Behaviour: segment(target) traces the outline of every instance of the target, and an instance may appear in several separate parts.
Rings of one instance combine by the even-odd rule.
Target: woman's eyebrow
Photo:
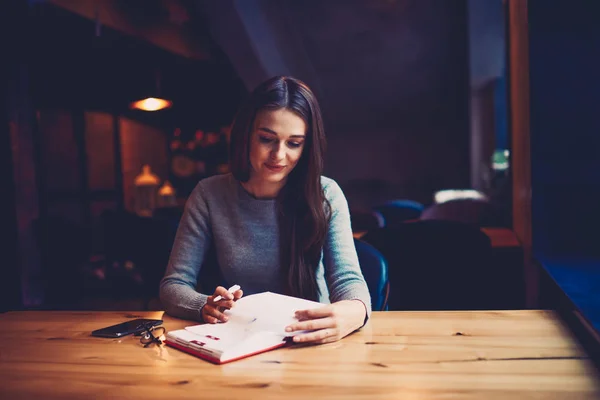
[[[277,133],[269,128],[265,127],[259,127],[258,129],[265,132],[272,134],[277,135]]]
[[[270,134],[277,135],[277,133],[271,129],[266,127],[259,127],[258,130],[265,132]],[[305,135],[291,135],[290,138],[303,139],[305,138]]]

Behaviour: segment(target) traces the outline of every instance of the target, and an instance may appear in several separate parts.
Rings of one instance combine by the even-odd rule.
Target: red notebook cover
[[[184,346],[168,340],[166,340],[165,343],[170,346],[177,349],[210,362],[216,364],[220,365],[235,361],[255,355],[276,349],[284,346],[289,342],[283,342],[272,347],[263,349],[259,351],[252,353],[246,354],[242,356],[228,360],[222,361],[218,359]]]

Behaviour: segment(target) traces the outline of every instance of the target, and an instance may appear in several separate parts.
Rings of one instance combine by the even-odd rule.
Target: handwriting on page
[[[222,362],[258,353],[279,347],[286,343],[286,337],[302,333],[298,332],[289,333],[285,332],[285,327],[297,321],[295,311],[322,307],[324,304],[268,292],[246,296],[237,301],[235,306],[230,310],[224,311],[229,318],[227,322],[214,324],[203,324],[185,327],[185,329],[174,331],[167,334],[171,342],[211,358]]]
[[[297,321],[294,311],[322,307],[323,304],[302,299],[267,292],[258,294],[246,296],[236,302],[235,307],[225,312],[229,319],[224,323],[196,325],[184,328],[189,332],[203,336],[203,342],[210,343],[211,347],[217,349],[226,349],[232,346],[232,343],[239,343],[250,339],[257,334],[273,334],[281,338],[300,334],[304,331],[298,331],[291,333],[285,332],[285,327]]]

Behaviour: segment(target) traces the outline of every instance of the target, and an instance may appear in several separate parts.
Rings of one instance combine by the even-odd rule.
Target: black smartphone
[[[148,319],[135,319],[93,331],[91,335],[95,336],[109,338],[117,338],[132,334],[138,333],[142,331],[149,326],[160,326],[163,322],[162,320]]]

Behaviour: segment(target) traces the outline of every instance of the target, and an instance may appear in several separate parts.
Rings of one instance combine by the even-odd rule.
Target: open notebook
[[[229,319],[226,323],[196,325],[166,333],[166,343],[173,347],[218,364],[229,362],[280,347],[287,343],[287,338],[304,332],[286,333],[285,327],[297,321],[293,314],[298,310],[322,307],[321,303],[269,292],[245,296],[238,300],[234,308],[225,312]]]

